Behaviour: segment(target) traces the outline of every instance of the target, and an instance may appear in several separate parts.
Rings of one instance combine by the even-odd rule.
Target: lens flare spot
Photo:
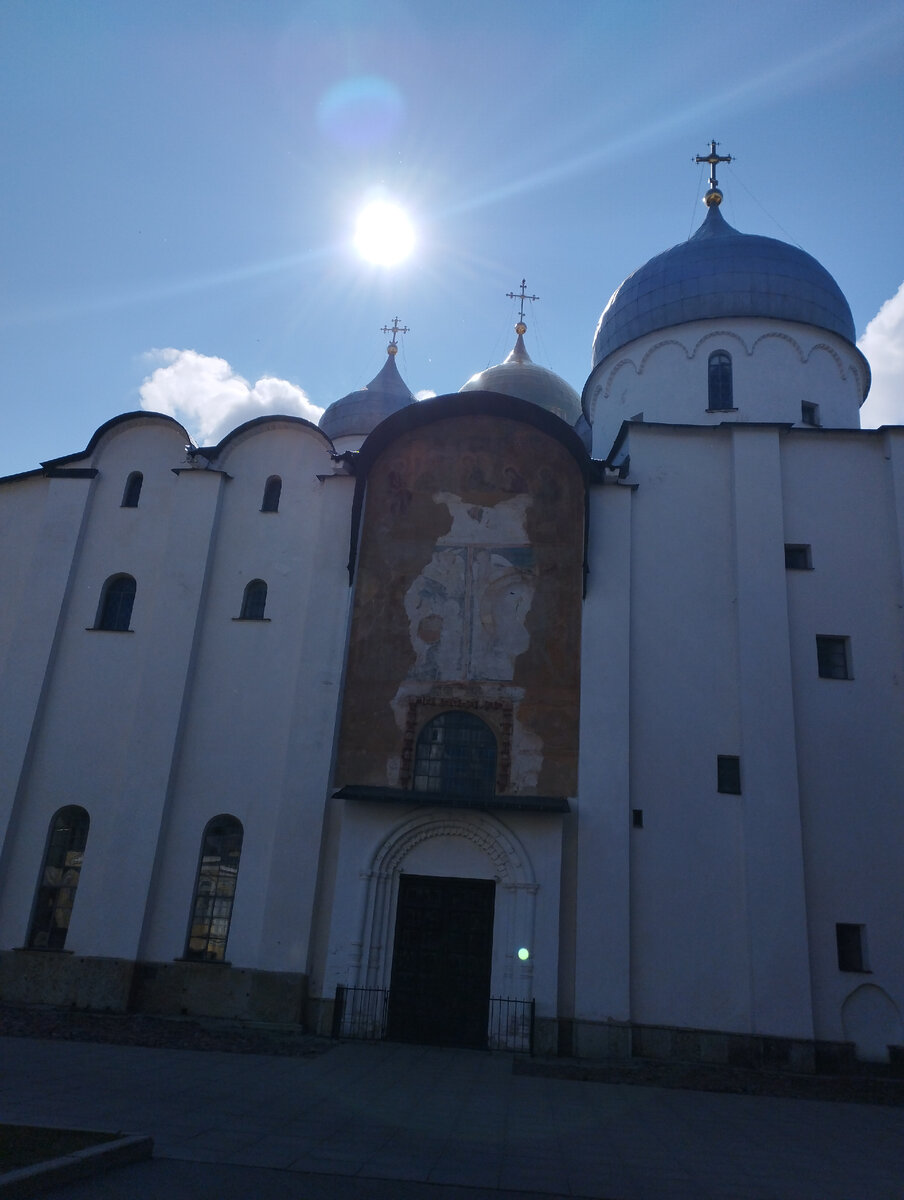
[[[374,200],[359,212],[355,227],[354,244],[359,254],[368,261],[376,265],[389,266],[399,263],[410,255],[415,245],[415,230],[407,213],[395,203],[385,200]]]
[[[525,947],[523,947],[518,950],[517,955],[520,961],[525,962],[529,960],[530,956],[530,951]]]
[[[404,120],[405,108],[403,97],[395,85],[380,76],[359,76],[344,80],[330,88],[320,99],[317,109],[317,122],[321,135],[329,141],[347,149],[358,150],[385,144],[398,132]]]

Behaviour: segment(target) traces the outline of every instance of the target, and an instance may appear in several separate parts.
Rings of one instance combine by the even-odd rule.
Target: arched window
[[[261,508],[261,512],[278,512],[279,504],[281,494],[282,480],[278,475],[272,475],[267,480],[265,486]]]
[[[263,620],[267,596],[267,583],[260,579],[254,579],[247,584],[244,591],[240,615],[240,619],[251,620]]]
[[[214,962],[224,962],[231,919],[243,837],[242,823],[230,815],[223,814],[212,819],[205,828],[194,894],[191,920],[185,953],[187,959]]]
[[[138,507],[143,480],[143,473],[135,471],[128,476],[123,494],[121,505],[123,507]]]
[[[95,625],[95,629],[114,631],[129,631],[137,584],[134,578],[126,573],[110,577],[104,585]]]
[[[471,713],[459,711],[450,711],[441,714],[426,724],[419,734],[415,755],[414,787],[416,791],[476,797],[492,797],[495,792],[496,760],[497,747],[494,733],[485,722]]]
[[[47,847],[37,889],[35,904],[28,937],[28,947],[36,949],[62,950],[66,939],[84,855],[90,820],[86,810],[78,806],[67,806],[58,811],[51,822]]]
[[[719,350],[710,354],[708,361],[708,408],[714,410],[729,410],[733,408],[732,364],[731,356],[727,352]]]

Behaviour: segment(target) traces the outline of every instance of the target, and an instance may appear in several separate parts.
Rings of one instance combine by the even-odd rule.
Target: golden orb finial
[[[702,200],[707,207],[717,206],[722,203],[723,195],[718,186],[718,181],[715,174],[716,166],[720,163],[730,163],[734,160],[732,155],[719,155],[717,151],[718,142],[711,140],[709,154],[704,156],[696,155],[693,161],[698,164],[706,163],[710,166],[709,189]]]
[[[519,321],[515,327],[515,332],[519,335],[523,335],[527,330],[527,326],[523,321]]]

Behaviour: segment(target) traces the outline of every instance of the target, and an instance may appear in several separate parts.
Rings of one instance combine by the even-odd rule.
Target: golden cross
[[[518,293],[512,292],[506,294],[507,298],[515,299],[519,297],[520,303],[519,326],[524,326],[524,306],[525,300],[533,302],[539,300],[539,296],[526,294],[526,281],[523,277]],[[526,331],[526,325],[524,329],[516,327],[517,332],[522,333]]]
[[[705,156],[696,155],[694,160],[696,164],[708,163],[710,166],[710,173],[709,186],[711,190],[718,190],[718,183],[715,173],[715,168],[718,163],[729,163],[734,160],[731,155],[723,156],[719,155],[716,150],[718,144],[715,140],[711,140],[710,147],[710,153]]]

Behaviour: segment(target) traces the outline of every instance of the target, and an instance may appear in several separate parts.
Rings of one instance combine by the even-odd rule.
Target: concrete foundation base
[[[191,962],[139,963],[118,959],[80,956],[59,952],[18,950],[0,952],[0,999],[11,1004],[39,1004],[95,1011],[152,1013],[158,1015],[187,1015],[278,1023],[302,1023],[307,992],[307,976],[298,973],[261,971],[224,965]]]
[[[219,964],[179,961],[170,963],[136,963],[129,1006],[132,1011],[164,1015],[187,1015],[278,1023],[302,1023],[307,989],[307,977],[299,973],[262,971]]]
[[[854,1044],[846,1042],[830,1042],[684,1028],[618,1023],[601,1023],[576,1020],[567,1023],[569,1038],[559,1037],[559,1055],[595,1060],[642,1058],[664,1061],[716,1064],[800,1073],[823,1072],[845,1072],[853,1069],[857,1061]]]
[[[31,950],[0,951],[0,999],[8,1003],[25,1005],[40,1004],[98,1011],[123,1012],[127,1010],[135,963],[128,960],[109,958],[78,956],[64,952]]]

